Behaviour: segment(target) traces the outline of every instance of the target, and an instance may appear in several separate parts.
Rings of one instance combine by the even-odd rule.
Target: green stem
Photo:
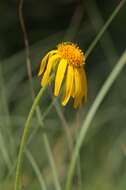
[[[27,119],[25,125],[23,133],[21,140],[19,151],[18,157],[17,160],[16,174],[15,183],[15,190],[18,190],[19,188],[20,175],[21,165],[22,167],[23,154],[25,149],[25,145],[27,140],[28,134],[29,131],[32,118],[33,115],[36,109],[37,105],[38,105],[41,98],[45,89],[45,86],[43,89],[42,87],[35,99],[32,106]]]
[[[79,133],[75,147],[73,151],[73,153],[71,161],[68,172],[67,180],[66,185],[66,190],[71,190],[73,175],[74,175],[74,171],[76,164],[76,163],[79,153],[81,147],[86,135],[92,121],[98,109],[106,95],[110,89],[112,85],[122,70],[126,63],[126,51],[125,51],[116,65],[112,71],[103,85],[97,96],[86,117],[81,129]]]
[[[95,38],[89,47],[85,55],[86,59],[87,59],[87,58],[90,54],[96,45],[97,43],[100,39],[104,33],[111,23],[122,7],[126,1],[126,0],[121,0],[123,1],[120,1],[119,5],[118,5],[110,16],[109,18],[101,29],[100,31]]]

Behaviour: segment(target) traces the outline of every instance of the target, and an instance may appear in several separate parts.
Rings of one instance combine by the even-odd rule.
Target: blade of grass
[[[3,72],[2,64],[0,62],[0,93],[1,91],[0,96],[1,103],[2,110],[1,110],[2,112],[1,114],[2,116],[6,115],[6,120],[4,121],[2,120],[4,127],[5,132],[8,137],[9,141],[10,139],[10,144],[12,152],[14,152],[13,147],[14,149],[14,141],[12,137],[12,134],[10,126],[11,124],[10,116],[9,111],[8,104],[7,91],[5,85],[4,77]]]
[[[51,150],[48,139],[46,134],[43,134],[43,138],[46,150],[49,161],[52,171],[54,181],[55,189],[57,190],[61,190],[60,183],[59,183],[57,171],[55,163],[52,155],[53,155],[51,151]]]
[[[80,149],[85,138],[88,130],[93,119],[95,115],[103,100],[113,84],[116,79],[124,67],[126,63],[126,50],[121,57],[112,71],[103,85],[101,89],[95,99],[84,121],[81,129],[78,136],[77,141],[75,146],[70,164],[68,171],[67,179],[66,184],[65,190],[71,190],[73,175],[74,175],[74,171],[76,163]]]
[[[104,33],[107,29],[115,17],[119,12],[120,10],[123,6],[126,1],[126,0],[122,0],[112,13],[109,18],[101,29],[98,33],[98,34],[93,41],[86,52],[86,58],[90,55],[92,51],[95,47],[97,43],[101,38]]]
[[[32,166],[35,172],[39,182],[42,190],[47,190],[47,188],[43,177],[37,164],[35,160],[30,152],[31,151],[26,150],[26,155],[31,163]]]
[[[28,77],[30,85],[31,94],[33,99],[34,99],[35,95],[33,84],[32,77],[32,70],[31,65],[30,52],[29,43],[28,36],[26,28],[24,21],[23,14],[23,8],[24,0],[20,0],[19,3],[19,11],[18,9],[19,14],[19,18],[22,31],[24,40],[25,47],[26,53],[26,61],[27,69]]]
[[[126,1],[126,0],[122,0],[112,13],[109,18],[101,29],[100,31],[95,38],[91,44],[86,52],[85,57],[86,55],[86,60],[91,53],[100,39],[101,39],[102,36],[109,26],[115,17],[119,12],[120,10],[123,6]],[[77,155],[77,157],[75,158],[72,157],[72,158],[68,172],[68,175],[66,185],[66,190],[70,190],[71,187],[71,183],[72,179],[75,166],[75,164],[77,160],[79,152],[78,150]],[[75,145],[75,149],[76,151],[76,147]],[[75,155],[73,152],[73,156]]]
[[[102,17],[101,13],[95,0],[90,0],[85,2],[86,6],[86,10],[92,25],[94,32],[97,33],[104,24],[104,21]],[[110,64],[111,64],[117,60],[118,56],[111,37],[109,32],[105,30],[104,37],[100,39],[100,44],[105,56],[106,56],[107,60],[109,63]]]
[[[101,39],[102,36],[107,29],[111,23],[122,7],[126,1],[126,0],[122,0],[119,4],[115,9],[112,14],[111,14],[109,18],[101,29],[100,31],[91,44],[86,52],[85,57],[86,55],[86,60],[87,58],[91,53],[100,39]],[[70,166],[71,168],[68,172],[68,178],[66,184],[66,189],[68,188],[71,182],[69,182],[73,179],[69,176],[71,175],[71,176],[73,175],[71,171],[70,173],[70,170],[72,171],[72,166]],[[79,155],[79,152],[78,153]],[[74,172],[74,169],[73,170]]]
[[[71,134],[68,123],[66,120],[66,119],[58,102],[59,101],[55,101],[55,104],[54,105],[57,113],[62,123],[63,128],[66,136],[66,140],[68,145],[69,152],[71,153],[73,146],[72,134]]]
[[[1,155],[2,155],[5,162],[7,166],[8,170],[12,170],[11,169],[12,164],[10,159],[9,156],[8,151],[5,144],[3,136],[0,131],[0,147]]]
[[[83,18],[84,13],[84,9],[81,3],[81,1],[80,1],[77,6],[71,19],[70,25],[69,26],[66,31],[64,36],[63,41],[72,41],[74,40],[80,26],[80,24]]]

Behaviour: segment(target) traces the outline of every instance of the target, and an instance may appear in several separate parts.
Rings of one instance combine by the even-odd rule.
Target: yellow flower
[[[43,77],[41,81],[41,84],[43,87],[49,84],[52,70],[56,72],[54,90],[54,95],[58,97],[61,87],[65,77],[65,85],[64,94],[62,100],[62,105],[65,106],[68,102],[71,96],[72,97],[74,98],[74,108],[76,108],[81,104],[82,100],[87,98],[87,83],[85,71],[83,65],[84,67],[85,61],[85,57],[82,51],[74,44],[70,42],[65,42],[63,43],[58,44],[57,49],[51,51],[45,55],[41,62],[40,69],[38,74],[39,76],[43,74]]]

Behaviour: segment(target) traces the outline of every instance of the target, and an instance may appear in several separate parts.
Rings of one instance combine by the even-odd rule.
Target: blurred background
[[[14,190],[15,165],[19,148],[20,139],[23,131],[25,121],[32,104],[34,95],[36,95],[41,87],[40,80],[37,75],[41,59],[46,52],[55,48],[57,44],[63,41],[71,41],[77,43],[85,53],[91,43],[115,8],[119,4],[120,0],[112,0],[108,1],[102,0],[35,0],[24,0],[22,9],[21,6],[21,1],[11,0],[1,0],[0,3],[0,190]],[[43,122],[42,126],[34,113],[33,119],[23,163],[22,182],[22,189],[37,190],[56,190],[54,181],[52,168],[48,154],[47,147],[45,147],[45,137],[49,142],[58,176],[62,188],[64,188],[71,152],[76,139],[77,132],[80,128],[89,109],[93,101],[104,82],[125,49],[126,47],[126,2],[111,24],[89,56],[86,63],[86,69],[88,81],[88,99],[86,103],[81,109],[75,110],[72,105],[72,101],[65,107],[60,106],[60,98],[53,100],[52,93],[52,89],[48,88],[41,99],[40,108]],[[126,90],[125,86],[126,82],[126,67],[124,69],[110,90],[95,117],[81,149],[75,172],[73,183],[73,189],[80,190],[86,189],[87,190],[122,190],[126,189]],[[34,87],[34,94],[31,90],[31,79],[29,82],[28,65],[27,55],[30,62],[32,73],[32,87]],[[22,23],[21,12],[23,15],[24,23]],[[27,37],[29,45],[26,51],[27,41]],[[46,189],[43,188],[43,180],[46,187]]]

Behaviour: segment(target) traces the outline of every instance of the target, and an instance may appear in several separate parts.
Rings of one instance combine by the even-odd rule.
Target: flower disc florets
[[[79,48],[78,46],[72,43],[68,42],[66,42],[58,44],[57,48],[58,50],[59,55],[63,58],[67,60],[68,62],[74,66],[77,66],[78,67],[83,65],[85,61],[85,58],[83,53]]]

